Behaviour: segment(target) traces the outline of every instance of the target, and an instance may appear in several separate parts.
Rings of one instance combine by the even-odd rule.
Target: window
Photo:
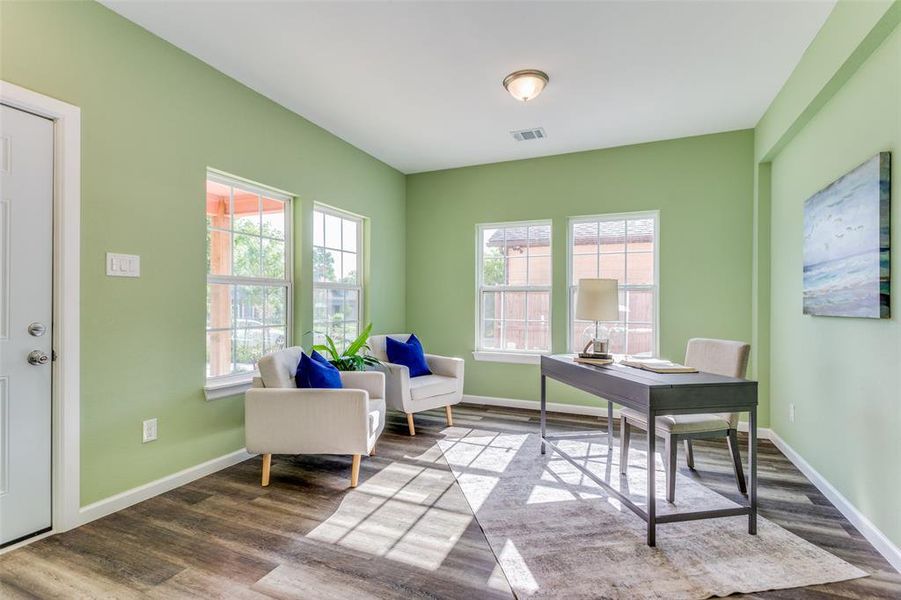
[[[362,279],[362,246],[363,220],[353,215],[317,205],[313,214],[314,343],[324,343],[325,335],[329,335],[341,351],[357,336],[361,329],[363,293]]]
[[[478,313],[477,351],[535,354],[551,351],[550,319],[551,303],[551,224],[548,220],[535,222],[480,225],[478,231],[477,299]]]
[[[207,350],[206,373],[209,380],[233,378],[247,379],[261,356],[286,346],[290,340],[292,283],[290,217],[290,197],[281,193],[209,172],[206,185],[207,253]]]
[[[577,353],[594,337],[595,323],[573,319],[575,292],[581,278],[610,278],[619,280],[620,300],[620,320],[601,324],[608,332],[612,353],[645,356],[652,356],[657,354],[657,311],[658,289],[657,248],[658,233],[656,212],[571,219],[569,228],[570,280],[570,350]]]

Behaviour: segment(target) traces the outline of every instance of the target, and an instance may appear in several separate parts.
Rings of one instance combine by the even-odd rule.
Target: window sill
[[[494,351],[473,351],[473,358],[478,361],[507,363],[514,364],[531,364],[536,365],[540,364],[540,358],[543,354],[533,353],[499,352]]]
[[[204,388],[205,400],[209,401],[242,394],[251,388],[254,377],[258,376],[257,372],[243,374],[237,377],[232,377],[209,381]]]

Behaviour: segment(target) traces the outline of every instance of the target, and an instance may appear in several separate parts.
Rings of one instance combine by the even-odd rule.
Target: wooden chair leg
[[[666,494],[667,502],[674,503],[675,492],[677,453],[678,440],[671,435],[666,435],[665,440],[666,468],[666,484],[667,492]]]
[[[626,475],[627,473],[630,438],[631,428],[625,416],[621,416],[620,421],[620,439],[621,443],[620,456],[620,471],[622,475]]]
[[[452,427],[453,425],[452,407],[449,405],[445,407],[446,409],[446,419],[448,427]]]
[[[406,413],[407,418],[407,422],[410,436],[416,436],[413,414],[411,413]]]
[[[361,460],[361,454],[354,454],[352,462],[351,483],[351,488],[356,488],[358,484],[359,475]]]
[[[263,455],[262,464],[262,477],[261,484],[264,488],[269,485],[270,479],[271,461],[272,457],[271,453],[267,453]]]
[[[691,439],[685,439],[684,441],[687,465],[690,469],[694,470],[693,448]]]
[[[744,495],[747,495],[746,483],[743,471],[742,463],[737,435],[737,430],[731,429],[728,434],[727,441],[732,456],[735,475],[739,491]]]

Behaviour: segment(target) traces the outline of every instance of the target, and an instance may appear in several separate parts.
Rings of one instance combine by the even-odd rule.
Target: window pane
[[[551,256],[529,256],[528,285],[551,285]]]
[[[270,327],[265,330],[265,347],[264,351],[268,354],[285,348],[286,344],[286,327]]]
[[[234,275],[252,277],[260,277],[260,251],[261,239],[256,236],[252,236],[236,233],[233,238],[234,240]]]
[[[653,321],[654,311],[654,297],[653,292],[647,291],[628,291],[627,294],[628,311],[627,318],[629,322],[644,322],[649,323]]]
[[[629,220],[627,226],[628,230],[627,232],[628,252],[653,251],[654,229],[654,220],[649,218],[639,219]]]
[[[319,211],[313,211],[313,246],[320,246],[324,245],[324,214]]]
[[[517,320],[525,320],[525,304],[526,292],[503,292],[504,312],[504,321]]]
[[[347,283],[354,284],[358,282],[357,275],[357,254],[348,252],[343,252],[341,258],[341,283]]]
[[[343,250],[351,252],[357,252],[357,247],[358,223],[350,219],[345,219],[342,221],[343,233]]]
[[[551,252],[550,242],[551,240],[551,225],[528,226],[528,252],[530,256],[549,256]]]
[[[502,331],[502,322],[498,320],[487,320],[483,322],[482,335],[482,344],[485,349],[501,349]]]
[[[345,296],[345,290],[330,289],[328,292],[328,315],[327,317],[330,324],[339,323],[344,321],[345,308],[344,304]]]
[[[598,250],[598,223],[594,222],[590,223],[572,223],[572,242],[573,246],[572,250],[574,255],[581,254],[597,254]]]
[[[514,227],[504,228],[505,246],[505,252],[508,257],[517,256],[525,256],[528,243],[528,228],[524,226],[522,227]]]
[[[599,223],[600,252],[621,252],[625,251],[625,221],[603,221]]]
[[[233,323],[233,291],[232,286],[224,284],[209,284],[207,291],[207,329],[228,329],[232,327]]]
[[[628,353],[631,355],[651,355],[653,352],[654,341],[653,330],[650,324],[629,324],[628,329]]]
[[[218,377],[231,374],[233,365],[232,360],[232,331],[207,332],[207,359],[206,363],[207,377]]]
[[[599,275],[602,278],[617,279],[620,283],[620,285],[624,284],[625,280],[626,255],[621,252],[616,254],[603,254],[600,256]]]
[[[572,255],[572,283],[577,286],[579,280],[585,278],[598,278],[598,256],[595,254],[587,255]]]
[[[263,355],[264,340],[265,330],[261,328],[250,328],[246,329],[239,329],[234,332],[233,340],[235,357],[234,372],[248,372],[254,370],[257,362]]]
[[[235,285],[235,316],[237,328],[259,327],[264,325],[264,313],[265,295],[267,288],[259,286]]]
[[[285,279],[285,265],[286,261],[285,248],[285,242],[276,240],[262,239],[262,248],[263,276],[268,278],[281,279]]]
[[[253,235],[260,235],[260,229],[261,225],[260,216],[260,200],[257,194],[234,188],[233,197],[234,225],[235,232],[236,231]]]
[[[320,323],[327,320],[328,308],[328,304],[327,300],[328,296],[328,290],[321,288],[314,288],[313,295],[313,314],[314,322]],[[313,327],[315,330],[320,331],[323,329]]]
[[[264,197],[262,199],[262,235],[279,239],[284,239],[286,218],[285,213],[285,203],[281,201]]]
[[[529,321],[527,325],[528,331],[528,350],[543,351],[550,351],[549,322],[535,322]]]
[[[534,321],[549,322],[550,318],[550,292],[527,292],[528,310],[527,317],[529,321]]]
[[[267,287],[264,292],[265,300],[265,323],[269,325],[285,325],[287,322],[287,289],[282,287]]]
[[[508,257],[506,261],[506,274],[507,278],[506,285],[527,285],[527,258],[523,256],[519,256],[518,253],[513,258]]]
[[[227,231],[215,230],[209,230],[207,233],[207,267],[209,274],[218,275],[230,275],[232,266],[231,239],[231,233]]]
[[[502,305],[503,293],[499,292],[484,292],[482,295],[482,318],[487,320],[502,319]]]
[[[653,284],[654,280],[654,254],[650,252],[644,252],[636,253],[630,252],[628,255],[628,261],[626,277],[626,281],[629,285],[646,284]]]
[[[342,233],[341,220],[340,218],[329,214],[324,214],[325,226],[325,230],[324,245],[329,248],[337,249],[341,249],[341,237]]]
[[[356,290],[347,290],[345,293],[345,297],[344,320],[356,322],[360,320],[359,315],[359,292]]]
[[[490,247],[483,255],[483,284],[488,286],[495,285],[501,285],[505,282],[504,265],[505,262],[500,249],[496,247]]]
[[[207,181],[206,186],[206,209],[207,223],[208,227],[213,227],[223,229],[231,229],[231,210],[230,206],[231,190],[229,186],[213,181]]]
[[[321,282],[332,282],[336,281],[336,272],[335,257],[326,249],[319,247],[313,247],[313,269],[314,281]]]

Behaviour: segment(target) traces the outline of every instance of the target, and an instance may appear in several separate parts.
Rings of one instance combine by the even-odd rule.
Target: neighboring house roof
[[[504,245],[504,236],[506,231],[506,244],[514,246],[548,246],[550,241],[550,228],[546,226],[530,227],[521,226],[502,229],[498,229],[489,239],[487,245],[491,247],[500,247]],[[653,222],[650,218],[629,221],[629,242],[653,242]],[[602,243],[611,244],[623,243],[625,239],[625,221],[609,221],[600,223]],[[594,222],[574,224],[574,239],[575,245],[584,245],[596,243],[598,235],[598,223]],[[531,239],[529,239],[529,229],[531,229]]]

